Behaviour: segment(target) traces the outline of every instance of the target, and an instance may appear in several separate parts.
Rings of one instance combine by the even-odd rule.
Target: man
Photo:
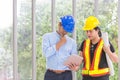
[[[83,63],[82,73],[83,79],[81,80],[109,80],[109,72],[110,72],[109,70],[111,69],[109,69],[105,54],[109,54],[108,55],[113,62],[118,62],[118,57],[115,53],[115,51],[111,43],[109,42],[110,45],[108,46],[105,45],[102,38],[101,37],[101,31],[99,27],[98,27],[100,23],[98,19],[96,17],[92,16],[91,16],[87,18],[84,26],[83,29],[84,30],[86,31],[86,36],[87,34],[88,39],[84,40],[81,45],[79,49],[80,51],[80,55],[83,56],[83,61],[84,65]]]
[[[58,30],[55,32],[48,33],[43,36],[42,46],[43,54],[45,55],[46,59],[46,69],[47,67],[46,72],[44,78],[44,80],[72,80],[72,74],[70,70],[67,66],[64,65],[64,63],[70,55],[75,54],[77,54],[77,46],[75,42],[72,38],[68,37],[67,34],[68,32],[71,33],[73,32],[75,24],[74,18],[72,16],[68,15],[64,16],[59,19],[61,20],[58,24]]]

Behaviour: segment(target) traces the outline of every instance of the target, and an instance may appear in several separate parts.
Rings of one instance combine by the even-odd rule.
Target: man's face
[[[67,33],[63,28],[63,27],[59,22],[59,31],[62,37],[63,36],[67,34]]]
[[[87,37],[91,40],[93,40],[97,35],[98,37],[98,30],[92,29],[94,30],[87,30],[86,33]]]

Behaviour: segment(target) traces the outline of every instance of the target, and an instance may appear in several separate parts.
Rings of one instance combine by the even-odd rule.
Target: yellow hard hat
[[[85,24],[84,25],[83,30],[91,30],[98,26],[100,23],[98,19],[94,16],[89,16],[86,20]]]

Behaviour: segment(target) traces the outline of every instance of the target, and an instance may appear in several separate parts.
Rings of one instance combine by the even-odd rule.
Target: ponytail
[[[102,35],[101,30],[98,26],[93,29],[100,31],[98,33],[99,37],[103,36]]]

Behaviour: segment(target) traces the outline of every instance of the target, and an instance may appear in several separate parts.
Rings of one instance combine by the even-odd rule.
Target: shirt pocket
[[[71,45],[65,45],[63,50],[64,50],[66,56],[67,56],[71,55],[71,51],[72,49]]]
[[[66,52],[70,53],[71,51],[71,47],[70,46],[66,46],[65,49]]]

